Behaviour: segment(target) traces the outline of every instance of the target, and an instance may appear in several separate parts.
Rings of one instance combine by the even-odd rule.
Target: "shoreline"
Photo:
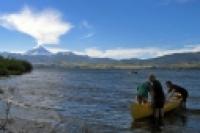
[[[37,64],[33,64],[33,68],[42,68],[40,69],[44,68],[61,69],[78,70],[134,70],[132,71],[137,70],[200,70],[200,67],[160,67],[148,66],[150,67],[142,66],[137,66],[137,67],[133,65],[134,66],[123,67],[117,66],[107,67],[91,66],[69,66],[53,65],[45,65]]]

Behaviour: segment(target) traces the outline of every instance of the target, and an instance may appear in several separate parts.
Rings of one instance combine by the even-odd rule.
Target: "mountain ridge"
[[[127,68],[140,68],[147,67],[154,68],[181,67],[185,67],[200,68],[200,52],[192,53],[177,53],[169,55],[166,55],[159,57],[147,59],[136,59],[138,58],[127,59],[117,60],[109,58],[93,58],[86,55],[78,55],[72,52],[63,52],[53,53],[41,46],[36,48],[35,48],[24,53],[24,54],[11,53],[5,52],[0,54],[3,56],[9,58],[13,58],[22,59],[30,62],[34,65],[42,65],[49,66],[53,65],[55,66],[72,67],[89,68],[87,67],[96,68]]]

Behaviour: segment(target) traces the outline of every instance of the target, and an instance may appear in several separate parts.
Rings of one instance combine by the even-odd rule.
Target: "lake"
[[[53,125],[61,131],[75,132],[79,132],[78,128],[85,132],[100,132],[118,133],[153,132],[151,127],[147,120],[132,123],[132,119],[129,111],[129,107],[136,95],[136,88],[138,84],[146,80],[151,73],[155,74],[162,83],[164,88],[166,88],[165,83],[166,80],[170,80],[188,89],[189,93],[189,98],[187,103],[188,111],[183,113],[175,112],[165,118],[165,125],[161,132],[177,132],[178,129],[181,132],[191,132],[195,133],[200,131],[200,94],[199,90],[200,84],[200,70],[137,70],[136,73],[129,70],[88,70],[72,69],[50,68],[36,68],[30,73],[19,76],[14,76],[7,78],[1,78],[0,83],[0,87],[5,91],[7,96],[10,97],[14,104],[12,105],[11,112],[11,116],[36,121],[53,123]],[[1,107],[1,112],[3,112],[3,107]],[[4,106],[2,102],[0,106]]]

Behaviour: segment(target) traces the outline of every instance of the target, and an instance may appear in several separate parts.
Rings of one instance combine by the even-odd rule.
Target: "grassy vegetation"
[[[16,75],[18,75],[22,74],[26,72],[30,72],[32,70],[32,66],[29,62],[21,60],[13,59],[3,58],[5,57],[0,56],[0,76]]]

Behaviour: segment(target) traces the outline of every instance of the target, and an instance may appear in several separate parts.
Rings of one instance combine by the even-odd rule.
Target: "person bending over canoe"
[[[164,109],[165,97],[163,89],[161,84],[159,80],[156,79],[155,75],[150,75],[149,78],[150,84],[151,82],[151,87],[150,91],[152,96],[152,102],[153,112],[154,118],[156,125],[158,124],[162,124],[162,122],[164,115]]]
[[[175,93],[180,93],[183,99],[182,102],[182,107],[185,108],[186,108],[186,102],[188,95],[188,91],[184,88],[178,85],[174,84],[170,81],[166,81],[166,85],[169,89],[168,88],[168,93],[173,95]]]
[[[139,104],[146,103],[148,102],[148,94],[150,90],[150,82],[146,81],[148,82],[145,82],[141,84],[137,87],[137,99]]]

